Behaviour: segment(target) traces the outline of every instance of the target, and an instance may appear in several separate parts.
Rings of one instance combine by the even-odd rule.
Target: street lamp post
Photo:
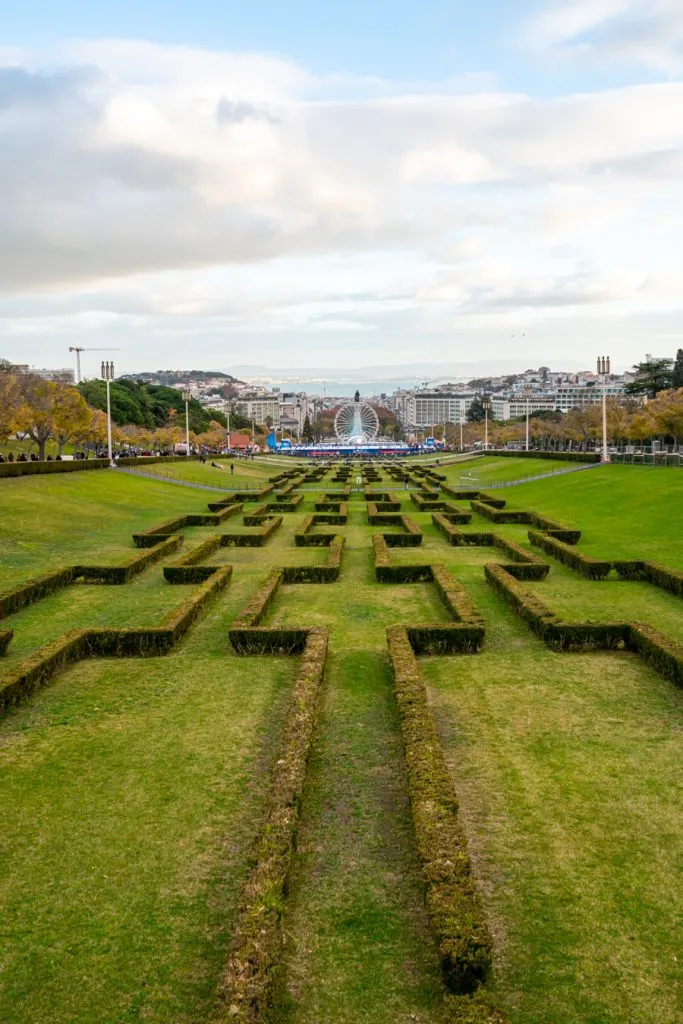
[[[607,448],[607,422],[606,399],[606,386],[607,376],[611,373],[609,356],[598,357],[597,364],[597,372],[602,378],[602,433],[603,437],[601,459],[602,462],[609,462],[610,460]]]
[[[524,396],[526,400],[526,422],[525,445],[525,450],[529,452],[529,426],[530,404],[531,391],[530,388],[524,388]]]
[[[114,366],[113,362],[102,361],[101,366],[101,377],[106,383],[107,421],[107,443],[109,464],[111,468],[115,468],[116,465],[113,459],[112,442],[111,413],[110,390],[110,383],[114,378]]]
[[[487,450],[488,448],[488,418],[489,412],[491,408],[491,401],[489,395],[484,395],[482,399],[482,407],[484,408],[485,416],[485,438],[484,445]]]
[[[185,404],[185,423],[186,445],[186,458],[190,456],[189,424],[189,402],[191,397],[191,393],[188,386],[182,391],[182,397]]]
[[[230,402],[226,398],[226,411],[227,433],[227,446],[229,450],[231,447],[231,443],[230,420]]]

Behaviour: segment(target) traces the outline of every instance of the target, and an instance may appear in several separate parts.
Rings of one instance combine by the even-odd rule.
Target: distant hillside
[[[143,382],[149,384],[171,386],[175,384],[193,381],[200,383],[212,380],[219,380],[226,385],[237,383],[243,383],[237,378],[229,374],[218,371],[188,370],[158,370],[156,371],[147,371],[124,375],[119,379]]]
[[[143,383],[136,379],[118,379],[111,384],[111,408],[113,421],[120,426],[129,424],[152,429],[168,424],[170,410],[175,410],[179,423],[184,424],[184,404],[180,391],[166,386]],[[222,412],[206,409],[194,398],[189,401],[190,429],[198,433],[206,431],[213,419],[225,427],[226,419]],[[90,406],[106,410],[106,391],[104,381],[92,380],[78,384],[78,389]],[[235,428],[243,424],[234,414],[232,420]]]

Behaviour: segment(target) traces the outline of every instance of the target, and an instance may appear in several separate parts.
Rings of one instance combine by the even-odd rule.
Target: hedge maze
[[[509,607],[550,649],[570,658],[572,652],[619,651],[634,653],[672,683],[683,684],[683,642],[647,621],[574,619],[555,611],[545,595],[558,563],[609,596],[610,585],[647,584],[653,591],[683,598],[683,573],[652,562],[596,559],[580,551],[581,532],[531,510],[509,509],[503,499],[481,492],[448,488],[444,475],[422,467],[297,467],[277,476],[257,492],[236,491],[209,503],[209,512],[177,516],[132,534],[132,544],[141,551],[118,565],[71,565],[31,579],[1,595],[0,655],[9,667],[0,674],[0,708],[6,712],[73,664],[88,658],[153,657],[172,651],[212,603],[220,615],[220,596],[248,565],[259,570],[259,580],[241,610],[225,623],[224,642],[239,656],[286,656],[298,658],[295,682],[288,699],[277,755],[273,758],[258,839],[232,921],[227,959],[217,990],[214,1021],[266,1022],[287,986],[288,901],[312,744],[316,733],[329,651],[337,652],[338,634],[357,585],[374,587],[377,602],[400,595],[394,622],[379,622],[405,758],[405,777],[424,904],[441,973],[443,1002],[438,1011],[454,1022],[499,1024],[509,1019],[489,986],[497,952],[471,857],[454,779],[430,703],[420,658],[453,657],[452,670],[486,649],[489,624],[473,598],[467,581],[475,571],[500,599],[500,615]],[[156,624],[91,629],[87,622],[10,665],[13,616],[64,588],[92,584],[127,586],[141,574],[156,571],[173,587],[188,587],[188,593]],[[329,626],[279,621],[295,587],[310,592],[311,607],[331,608]],[[432,589],[439,621],[415,620],[410,597],[417,585]],[[352,491],[350,483],[361,472],[364,490]],[[326,605],[315,586],[326,584]],[[407,471],[412,490],[401,490]],[[229,561],[239,547],[243,561]]]

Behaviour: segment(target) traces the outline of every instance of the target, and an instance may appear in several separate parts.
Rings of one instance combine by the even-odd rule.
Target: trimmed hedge
[[[328,632],[322,629],[310,629],[305,631],[303,652],[291,698],[286,712],[279,755],[273,762],[263,822],[253,865],[243,888],[234,923],[226,968],[219,988],[217,1021],[235,1024],[259,1024],[266,1019],[272,1003],[277,971],[283,948],[283,905],[296,844],[300,807],[311,745],[320,688],[323,679],[327,652]]]
[[[157,546],[141,555],[135,555],[118,566],[71,566],[61,568],[31,579],[17,587],[0,595],[0,618],[12,614],[81,579],[89,583],[97,583],[117,585],[125,583],[152,564],[174,551],[182,544],[182,537],[176,535],[163,538]]]
[[[431,581],[433,577],[432,572],[432,566],[428,564],[420,565],[391,565],[389,550],[386,540],[387,535],[375,534],[373,538],[373,547],[376,577],[379,582],[388,583],[407,583]]]
[[[282,500],[282,496],[277,496],[275,501],[265,505],[267,511],[276,513],[276,514],[296,511],[303,500],[303,495],[299,494],[290,497],[288,501]]]
[[[540,530],[549,534],[557,539],[569,544],[576,544],[580,539],[582,531],[567,527],[535,512],[531,512],[532,520],[533,524]]]
[[[387,643],[394,676],[394,689],[400,717],[415,838],[425,887],[425,904],[438,945],[440,962],[446,986],[455,993],[472,993],[484,982],[492,964],[492,944],[483,909],[473,878],[466,840],[458,819],[458,802],[429,707],[425,689],[406,626],[392,626],[387,629]]]
[[[487,502],[472,499],[471,504],[472,509],[481,516],[497,524],[510,523],[531,524],[533,521],[531,512],[524,510],[503,510]]]
[[[0,618],[10,615],[52,593],[67,586],[75,580],[75,566],[60,568],[30,579],[19,586],[0,595]]]
[[[388,547],[413,547],[421,545],[423,536],[420,528],[409,516],[400,516],[400,524],[404,532],[399,534],[393,533],[384,534],[384,539]]]
[[[117,585],[124,584],[153,564],[180,548],[183,542],[182,536],[176,534],[166,537],[153,547],[141,554],[133,556],[119,566],[75,566],[75,577],[91,583],[113,584]]]
[[[9,675],[5,676],[0,687],[0,708],[6,708],[22,701],[71,664],[88,657],[155,656],[166,653],[179,641],[212,597],[227,585],[232,575],[232,566],[223,566],[190,596],[164,618],[158,627],[127,629],[76,629],[40,649],[17,665]]]
[[[342,553],[345,543],[345,537],[341,535],[330,535],[328,563],[324,566],[307,566],[287,567],[283,568],[283,583],[331,583],[339,579],[341,568]]]
[[[234,621],[233,627],[237,629],[248,629],[257,626],[270,606],[283,581],[283,569],[274,567],[269,573],[264,582],[253,595],[247,605]]]
[[[13,630],[0,630],[0,656],[4,656],[7,652],[10,643],[13,637]]]
[[[678,685],[683,687],[683,644],[663,634],[650,625],[638,622],[631,622],[629,626],[628,647],[637,653],[662,675]]]
[[[606,579],[612,567],[612,563],[608,561],[598,560],[581,553],[573,546],[566,544],[552,536],[533,530],[529,530],[528,535],[530,542],[543,550],[582,575],[594,580]]]
[[[164,577],[170,584],[187,584],[203,582],[216,572],[218,567],[214,566],[203,566],[198,564],[220,547],[222,542],[222,534],[214,534],[205,540],[192,550],[184,557],[169,565],[164,567]]]
[[[221,546],[250,547],[257,547],[264,546],[269,538],[283,523],[283,516],[270,516],[261,520],[263,524],[260,528],[254,532],[249,534],[243,533],[226,533],[222,535],[222,539]]]
[[[653,562],[645,562],[644,567],[645,577],[649,583],[678,596],[683,596],[683,572],[669,568]],[[617,563],[617,570],[620,568]]]

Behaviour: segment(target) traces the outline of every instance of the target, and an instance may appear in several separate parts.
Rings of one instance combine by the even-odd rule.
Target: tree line
[[[13,365],[0,358],[0,443],[5,443],[13,435],[36,444],[39,459],[45,459],[48,442],[54,442],[60,455],[65,445],[71,444],[76,448],[96,450],[107,442],[106,382],[98,380],[87,381],[77,386],[49,381],[30,373],[17,373]],[[111,409],[114,443],[139,450],[168,450],[185,439],[185,409],[181,393],[173,388],[128,380],[116,380],[110,386]],[[193,397],[188,404],[191,441],[196,445],[218,447],[225,444],[227,420],[223,412],[206,409]],[[248,424],[241,416],[231,414],[231,428],[238,429]]]

